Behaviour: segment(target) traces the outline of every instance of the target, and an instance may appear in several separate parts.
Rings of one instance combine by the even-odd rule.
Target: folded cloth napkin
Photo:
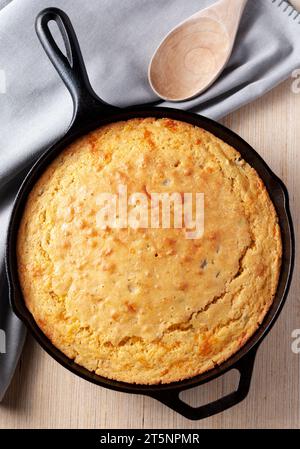
[[[0,312],[0,328],[6,332],[6,353],[0,354],[0,399],[2,398],[10,382],[20,355],[25,336],[24,327],[10,310],[3,261],[6,229],[14,196],[26,172],[36,158],[66,130],[72,115],[72,104],[69,94],[46,56],[35,34],[34,21],[39,11],[48,6],[57,6],[68,13],[76,30],[93,87],[102,98],[111,104],[122,106],[138,103],[155,102],[157,98],[147,83],[147,67],[155,48],[171,28],[200,9],[210,5],[215,0],[163,0],[91,0],[84,3],[80,0],[17,0],[0,0],[0,7],[6,5],[0,12],[0,224],[1,228],[0,245],[0,287],[1,291]],[[217,119],[263,94],[290,75],[292,71],[300,66],[300,15],[284,0],[250,0],[246,8],[232,56],[220,79],[206,92],[199,97],[185,103],[173,104],[161,101],[161,105],[187,109]]]

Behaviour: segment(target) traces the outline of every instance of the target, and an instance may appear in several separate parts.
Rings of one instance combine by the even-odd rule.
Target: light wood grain
[[[300,10],[300,0],[290,0],[290,2],[299,12]]]
[[[220,0],[207,8],[201,10],[177,26],[170,32],[159,46],[150,62],[149,71],[149,82],[153,89],[161,98],[172,101],[182,101],[193,97],[205,91],[218,77],[223,70],[230,57],[238,28],[247,0]]]
[[[29,337],[19,366],[10,389],[4,401],[0,406],[0,428],[205,428],[300,428],[300,355],[293,354],[291,350],[291,333],[293,329],[300,328],[300,296],[299,251],[297,255],[294,279],[288,299],[282,313],[271,332],[264,341],[258,352],[250,393],[244,402],[232,409],[214,417],[198,422],[191,422],[177,414],[158,402],[149,398],[118,393],[98,387],[78,378],[64,369],[53,360]],[[237,132],[256,148],[272,168],[285,182],[289,189],[296,234],[299,235],[300,212],[299,200],[300,190],[300,126],[300,96],[291,92],[291,80],[289,80],[264,97],[227,117],[223,123]],[[212,399],[233,385],[234,380],[231,375],[225,379],[201,387],[195,392],[189,393],[184,397],[195,404]]]

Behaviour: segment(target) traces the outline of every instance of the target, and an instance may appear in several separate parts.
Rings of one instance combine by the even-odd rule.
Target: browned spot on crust
[[[153,134],[148,130],[146,129],[144,132],[144,137],[145,141],[149,144],[152,149],[154,149],[156,147],[155,143],[152,138]]]
[[[116,172],[116,177],[118,181],[118,182],[122,182],[127,183],[128,181],[128,175],[122,171],[120,171],[120,170]]]
[[[212,343],[211,339],[209,338],[208,338],[204,340],[204,341],[200,346],[199,351],[201,354],[202,355],[206,355],[206,356],[212,353],[213,352]]]
[[[199,240],[193,240],[192,243],[193,248],[196,250],[202,247],[203,245],[203,243]]]
[[[101,254],[104,256],[108,256],[112,254],[113,252],[112,248],[107,248],[103,250]]]
[[[142,191],[143,189],[143,192],[147,195],[150,200],[151,200],[151,194],[148,190],[147,185],[144,185]]]
[[[115,271],[116,266],[115,265],[114,263],[102,262],[101,267],[103,271],[107,272],[111,272]]]
[[[98,241],[93,239],[94,240],[89,240],[88,244],[89,244],[90,247],[95,248],[98,246]]]
[[[188,263],[193,261],[193,260],[192,256],[188,255],[183,255],[185,256],[181,256],[181,263],[183,264]]]
[[[136,304],[132,303],[130,303],[127,301],[126,300],[125,304],[127,308],[128,311],[133,313],[137,311],[137,307]]]
[[[264,275],[266,268],[264,264],[263,263],[259,263],[261,264],[257,265],[256,270],[255,269],[256,273],[256,274],[258,277],[262,277]]]
[[[209,240],[214,242],[218,241],[219,237],[219,234],[217,230],[216,232],[211,232],[207,234],[207,239],[209,239]]]
[[[88,143],[90,144],[91,148],[91,153],[93,154],[98,153],[99,149],[99,145],[100,137],[96,135],[98,134],[93,133],[88,136]]]
[[[178,289],[180,291],[184,291],[188,290],[189,285],[188,284],[187,282],[181,282],[180,284],[179,282]]]
[[[70,241],[68,240],[66,240],[62,242],[61,246],[63,249],[67,249],[71,247]]]
[[[31,272],[34,277],[37,277],[43,275],[44,272],[41,266],[34,266],[33,268],[32,266]]]
[[[141,156],[140,157],[137,162],[137,166],[140,168],[146,168],[150,161],[150,155],[147,153],[146,153]]]
[[[99,235],[96,229],[89,229],[87,233],[89,237],[98,237]]]
[[[97,155],[97,160],[99,160],[99,163],[95,166],[96,170],[97,171],[101,171],[105,165],[109,164],[111,162],[112,158],[112,154],[109,152],[103,152],[102,150],[98,149],[97,149],[93,151],[94,156],[95,155]]]
[[[174,120],[170,119],[165,119],[163,122],[163,124],[164,126],[172,131],[176,131],[178,129],[178,125]]]
[[[239,340],[239,347],[243,346],[245,341],[247,340],[246,337],[247,334],[244,330],[244,333],[243,331]]]
[[[45,320],[42,319],[38,317],[37,316],[36,320],[39,326],[45,327],[46,323]],[[49,333],[46,334],[49,336]]]
[[[166,254],[167,256],[176,254],[176,240],[171,238],[165,238]]]
[[[79,229],[82,229],[80,230],[87,228],[88,226],[88,225],[87,221],[83,219],[79,219],[78,221],[78,225]]]
[[[107,153],[103,153],[102,156],[103,159],[105,163],[109,163],[110,162],[112,158],[112,154],[108,152]]]
[[[176,240],[171,238],[165,238],[165,241],[166,245],[171,246],[177,245],[176,244]]]
[[[184,170],[183,173],[185,176],[191,176],[193,174],[193,170],[192,168],[188,168]]]
[[[264,185],[261,179],[259,178],[257,178],[257,185],[259,190],[263,190],[264,189]]]

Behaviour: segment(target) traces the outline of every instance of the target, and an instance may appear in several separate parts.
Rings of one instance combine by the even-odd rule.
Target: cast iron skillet
[[[46,52],[71,94],[74,105],[74,114],[70,127],[63,138],[46,151],[35,164],[24,181],[16,198],[10,222],[7,241],[6,262],[10,291],[10,298],[12,307],[17,316],[25,323],[41,346],[55,359],[66,368],[83,378],[103,387],[123,392],[146,395],[153,397],[187,418],[196,420],[210,416],[229,408],[243,400],[249,391],[256,351],[263,337],[268,333],[278,316],[287,295],[292,275],[294,260],[294,239],[292,222],[289,210],[287,190],[281,181],[275,176],[262,159],[247,143],[236,134],[210,119],[191,113],[169,108],[133,107],[126,109],[120,109],[107,104],[97,97],[90,84],[76,36],[68,16],[61,10],[49,7],[38,15],[36,23],[37,34]],[[186,122],[206,129],[237,149],[245,160],[255,168],[264,182],[277,211],[282,234],[283,246],[283,254],[282,267],[277,292],[273,303],[264,321],[257,331],[243,347],[229,359],[217,367],[205,373],[190,379],[165,385],[148,386],[131,384],[110,380],[90,372],[72,361],[56,348],[51,343],[39,328],[25,305],[19,284],[16,255],[16,241],[20,221],[27,197],[33,186],[52,160],[76,138],[99,126],[113,122],[130,119],[137,117],[166,117]],[[241,373],[237,390],[211,403],[195,408],[188,405],[180,399],[179,394],[183,391],[215,379],[233,368]],[[64,40],[67,53],[66,58],[55,42],[49,29],[49,23],[52,19],[57,23]]]

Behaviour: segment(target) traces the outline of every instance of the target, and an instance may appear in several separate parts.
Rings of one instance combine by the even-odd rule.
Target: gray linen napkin
[[[212,4],[215,0],[122,0],[92,0],[85,2],[78,0],[15,0],[0,0],[0,7],[6,5],[0,12],[0,92],[4,90],[6,83],[6,93],[0,93],[0,260],[0,287],[1,291],[0,312],[0,328],[6,331],[6,354],[0,354],[0,401],[10,382],[22,349],[25,333],[23,326],[10,311],[3,262],[6,229],[14,196],[27,170],[41,152],[63,134],[69,123],[72,113],[72,105],[70,97],[40,45],[34,31],[34,21],[38,12],[48,6],[60,7],[68,13],[77,32],[92,84],[99,95],[108,102],[118,106],[157,101],[147,82],[147,66],[156,47],[169,30],[181,21],[200,9]],[[260,96],[291,75],[292,71],[300,66],[300,15],[284,0],[249,0],[243,18],[234,51],[226,69],[219,80],[205,93],[196,99],[180,104],[161,102],[162,105],[188,109],[216,119]]]

